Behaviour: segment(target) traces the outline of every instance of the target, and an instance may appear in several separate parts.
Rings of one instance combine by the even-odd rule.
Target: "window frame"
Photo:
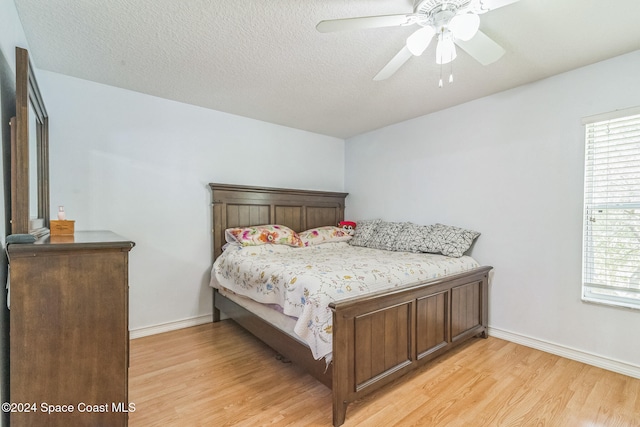
[[[640,310],[640,297],[624,297],[600,294],[593,290],[600,289],[617,290],[631,294],[640,294],[640,289],[618,288],[614,285],[604,285],[591,283],[587,280],[592,277],[588,272],[589,268],[593,270],[595,263],[594,251],[591,242],[594,238],[590,219],[595,211],[601,212],[608,209],[614,210],[631,209],[640,209],[640,200],[635,201],[610,204],[594,203],[588,204],[589,200],[588,190],[590,182],[588,180],[593,177],[588,174],[589,150],[589,126],[634,116],[640,115],[640,106],[587,117],[581,121],[584,128],[584,144],[585,150],[583,164],[584,168],[583,191],[583,210],[582,229],[583,227],[581,298],[584,302],[594,303],[631,309]]]

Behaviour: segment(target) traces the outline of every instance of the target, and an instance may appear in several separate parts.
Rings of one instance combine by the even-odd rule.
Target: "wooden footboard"
[[[345,420],[347,405],[412,370],[474,336],[487,337],[488,289],[488,274],[492,267],[482,267],[465,273],[356,298],[333,303],[333,361],[327,370],[324,361],[314,360],[308,347],[217,292],[213,292],[213,321],[220,321],[220,310],[283,355],[301,366],[333,391],[333,426],[340,426]],[[264,224],[281,224],[298,231],[326,225],[335,225],[343,219],[345,193],[240,186],[221,184],[210,184],[213,197],[213,258],[221,254],[225,228]]]
[[[470,272],[404,288],[391,292],[383,293],[332,303],[333,317],[333,426],[340,426],[345,420],[347,405],[412,370],[474,336],[487,337],[488,283],[488,273],[492,267],[483,267]]]
[[[488,289],[488,274],[492,267],[482,267],[472,271],[419,284],[403,287],[391,292],[374,294],[333,303],[329,306],[333,311],[333,361],[327,370],[323,361],[314,360],[308,347],[277,329],[257,316],[231,301],[214,290],[214,306],[280,353],[306,369],[310,374],[332,389],[333,399],[333,422],[336,427],[344,423],[348,404],[359,399],[469,339],[476,336],[487,337]]]

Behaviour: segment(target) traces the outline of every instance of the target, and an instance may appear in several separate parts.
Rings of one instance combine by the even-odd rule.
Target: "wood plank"
[[[378,375],[385,371],[385,341],[387,337],[385,323],[385,317],[386,311],[391,311],[392,309],[375,313],[371,315],[372,323],[372,335],[371,358],[371,366],[372,376]]]
[[[275,218],[273,222],[276,224],[287,226],[295,231],[301,231],[303,226],[302,213],[303,210],[301,206],[275,206]]]
[[[446,304],[448,292],[442,292],[437,294],[422,298],[418,300],[418,324],[417,322],[418,337],[417,348],[418,356],[421,357],[439,348],[447,343],[447,324],[446,317],[447,311]]]
[[[481,283],[471,283],[451,289],[452,290],[453,311],[452,316],[452,334],[453,338],[480,324],[481,320],[480,301],[481,303],[480,292]]]
[[[307,219],[308,223],[307,225],[307,229],[322,226],[328,224],[337,226],[338,222],[340,221],[339,216],[340,212],[333,208],[327,208],[317,207],[308,212]]]
[[[397,340],[396,350],[397,352],[396,357],[397,363],[411,359],[411,330],[410,311],[411,307],[405,307],[405,309],[400,311],[398,317],[396,334]]]
[[[364,316],[355,319],[355,350],[356,354],[355,367],[355,372],[356,384],[360,384],[369,379],[373,376],[372,363],[373,365],[372,356],[373,351],[372,344],[373,321],[371,316]]]
[[[375,425],[395,426],[418,425],[537,425],[558,426],[563,425],[640,426],[640,380],[491,337],[487,339],[473,339],[391,384],[350,405],[344,426]],[[282,363],[275,358],[275,352],[231,321],[224,321],[132,340],[129,388],[130,401],[136,403],[136,410],[130,414],[130,426],[236,425],[251,426],[269,425],[288,426],[307,425],[332,426],[332,399],[330,390],[294,364]]]

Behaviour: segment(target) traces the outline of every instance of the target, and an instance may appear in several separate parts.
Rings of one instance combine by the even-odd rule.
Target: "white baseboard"
[[[139,328],[130,330],[130,339],[134,339],[176,330],[212,322],[212,314],[208,314],[191,318],[170,322],[157,325]]]
[[[594,366],[632,377],[640,379],[640,366],[627,363],[606,358],[582,351],[529,337],[507,331],[489,327],[489,335],[497,338],[502,339],[529,347]]]

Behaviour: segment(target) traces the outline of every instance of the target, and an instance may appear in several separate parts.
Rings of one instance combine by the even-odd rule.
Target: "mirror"
[[[49,232],[49,187],[48,164],[48,116],[29,59],[27,50],[16,47],[16,116],[11,122],[12,136],[11,159],[11,195],[12,207],[11,230],[12,234],[24,234],[29,233],[39,237]]]

